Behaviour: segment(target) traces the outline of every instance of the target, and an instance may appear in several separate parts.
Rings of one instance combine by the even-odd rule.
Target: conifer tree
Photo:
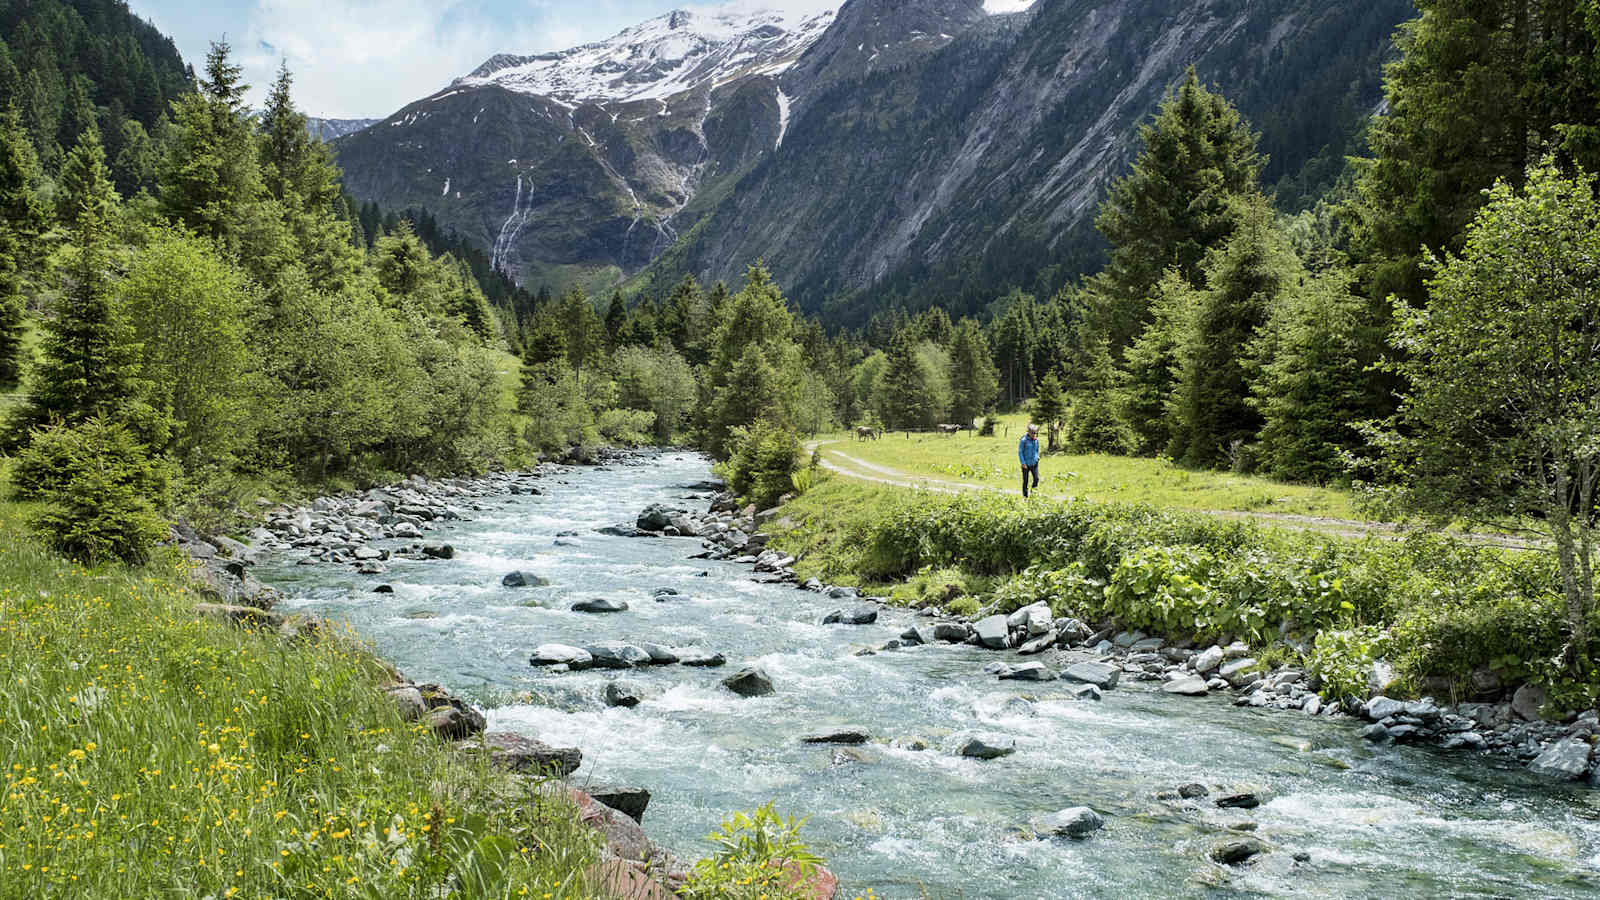
[[[67,159],[60,179],[68,208],[74,212],[69,231],[70,260],[65,267],[61,293],[55,315],[46,321],[42,361],[29,382],[30,400],[10,421],[6,443],[12,447],[23,445],[31,428],[53,422],[76,424],[95,416],[116,418],[135,394],[137,364],[131,329],[115,303],[110,266],[111,219],[117,201],[96,132],[87,130]]]
[[[1193,316],[1199,301],[1199,293],[1175,270],[1169,270],[1156,287],[1151,312],[1151,321],[1124,354],[1122,392],[1123,404],[1122,417],[1136,436],[1135,449],[1141,453],[1152,455],[1165,451],[1173,440],[1176,415],[1173,406],[1173,395],[1180,375],[1183,351],[1188,346]]]
[[[246,86],[242,80],[242,68],[230,61],[230,47],[225,41],[211,44],[199,93],[184,97],[175,104],[175,135],[161,169],[159,193],[163,213],[207,236],[226,240],[236,250],[245,206],[262,193],[261,173],[250,127],[243,115]]]
[[[1067,405],[1060,381],[1055,372],[1050,372],[1039,381],[1032,402],[1032,421],[1047,431],[1047,449],[1053,452],[1057,449],[1056,438],[1058,431],[1058,423],[1062,422],[1067,412]]]
[[[995,402],[998,391],[998,379],[988,344],[977,321],[965,317],[955,326],[950,346],[950,363],[949,376],[952,394],[951,419],[958,424],[970,424],[979,416],[987,412]]]
[[[22,372],[23,339],[26,328],[26,311],[23,290],[23,273],[32,267],[38,236],[43,226],[43,214],[30,186],[38,169],[14,105],[9,105],[0,119],[0,389],[17,385]]]
[[[1090,347],[1085,374],[1071,410],[1071,422],[1066,443],[1074,452],[1120,454],[1132,452],[1138,439],[1123,417],[1119,389],[1119,375],[1110,356],[1108,341],[1101,337]]]
[[[627,310],[620,291],[614,291],[610,301],[604,321],[608,347],[614,349],[618,346],[627,317]]]
[[[1097,217],[1096,225],[1111,246],[1109,264],[1089,281],[1085,310],[1094,331],[1108,339],[1112,354],[1117,358],[1147,322],[1151,295],[1163,272],[1174,267],[1185,280],[1199,288],[1205,285],[1202,267],[1208,251],[1223,244],[1238,226],[1238,198],[1259,195],[1258,179],[1264,161],[1257,151],[1257,138],[1228,100],[1201,85],[1192,66],[1181,83],[1167,95],[1154,121],[1139,129],[1143,148],[1131,173],[1114,184]]]
[[[1195,312],[1188,345],[1183,349],[1178,408],[1182,422],[1181,444],[1171,447],[1171,455],[1195,466],[1216,466],[1227,460],[1237,447],[1253,442],[1261,425],[1261,414],[1249,401],[1249,383],[1253,375],[1249,353],[1257,333],[1278,301],[1304,274],[1266,205],[1259,203],[1240,213],[1244,220],[1234,235],[1211,259],[1207,267],[1208,288]]]
[[[894,429],[927,428],[934,424],[939,411],[934,408],[929,381],[929,376],[917,354],[908,334],[903,330],[891,343],[886,353],[885,366],[878,383],[877,409],[885,426]]]

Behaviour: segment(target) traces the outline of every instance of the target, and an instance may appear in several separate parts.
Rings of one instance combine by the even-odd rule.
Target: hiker
[[[1031,474],[1033,487],[1037,488],[1039,483],[1038,468],[1040,453],[1038,438],[1038,424],[1030,423],[1027,427],[1027,433],[1019,443],[1019,458],[1022,469],[1022,495],[1027,498],[1030,492],[1029,479]]]

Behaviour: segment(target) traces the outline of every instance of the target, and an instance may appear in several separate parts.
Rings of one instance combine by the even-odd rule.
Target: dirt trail
[[[979,491],[1020,496],[1020,488],[958,482],[911,474],[860,459],[832,446],[842,442],[835,440],[810,440],[804,445],[807,452],[821,451],[820,458],[823,468],[843,476],[863,481],[940,493],[955,494]],[[1357,538],[1373,535],[1399,540],[1411,529],[1390,523],[1272,512],[1204,509],[1194,511],[1224,519],[1257,521],[1282,527],[1317,531],[1345,537]],[[1467,540],[1513,549],[1536,549],[1540,542],[1499,534],[1469,533],[1456,535]]]

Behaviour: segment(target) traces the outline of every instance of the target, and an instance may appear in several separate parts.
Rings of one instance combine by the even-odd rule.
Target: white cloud
[[[579,39],[575,28],[546,25],[539,10],[530,9],[526,22],[505,21],[514,17],[481,11],[482,5],[451,0],[253,0],[244,34],[230,40],[255,92],[252,102],[259,103],[283,59],[294,75],[296,104],[310,115],[325,117],[380,117],[441,88],[497,52],[529,53],[565,47]]]

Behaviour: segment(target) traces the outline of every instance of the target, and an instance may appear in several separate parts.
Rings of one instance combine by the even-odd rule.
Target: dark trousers
[[[1038,464],[1028,466],[1022,466],[1022,493],[1025,498],[1029,496],[1030,487],[1029,482],[1030,474],[1032,479],[1032,487],[1036,489],[1039,483]]]

